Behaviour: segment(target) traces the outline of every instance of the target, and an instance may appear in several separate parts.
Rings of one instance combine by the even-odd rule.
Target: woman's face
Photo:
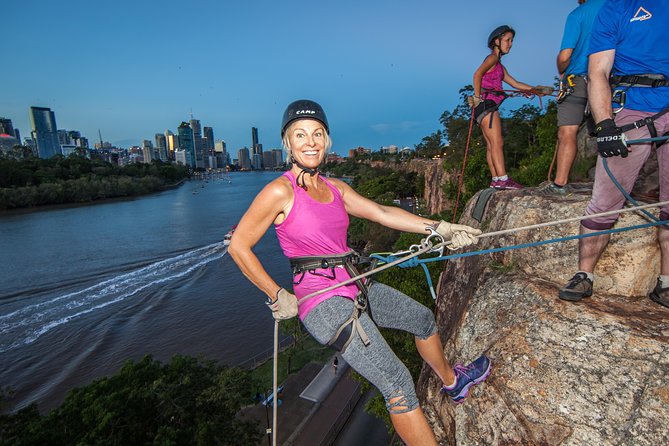
[[[321,163],[326,153],[326,131],[322,123],[316,120],[310,119],[304,119],[293,122],[286,131],[290,145],[290,152],[295,160],[306,167],[315,168]]]
[[[514,34],[511,32],[505,32],[499,39],[499,44],[500,50],[503,54],[507,54],[510,50],[512,46],[514,37]]]

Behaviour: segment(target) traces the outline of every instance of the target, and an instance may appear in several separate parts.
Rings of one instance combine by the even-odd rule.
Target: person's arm
[[[620,128],[614,122],[612,108],[612,97],[609,80],[615,57],[615,48],[594,53],[589,56],[588,73],[588,100],[595,123],[596,142],[599,155],[605,157],[620,156],[625,159],[632,150],[625,144],[625,136]]]
[[[347,213],[354,216],[378,223],[384,226],[401,231],[423,234],[429,234],[427,227],[438,224],[439,222],[413,214],[398,207],[382,205],[362,196],[347,184],[340,180],[332,179],[330,180],[338,188],[341,194]]]
[[[497,56],[493,54],[489,54],[483,62],[475,72],[473,76],[474,97],[481,99],[481,89],[482,79],[483,75],[491,69],[499,60]]]
[[[613,115],[612,111],[611,94],[611,89],[609,83],[609,78],[613,65],[615,57],[615,49],[611,49],[591,54],[588,60],[588,99],[590,110],[593,116],[595,124],[607,119],[612,119]]]
[[[514,88],[518,90],[524,91],[528,91],[533,89],[533,87],[525,83],[518,81],[510,75],[506,69],[505,67],[504,70],[504,77],[503,81],[508,84]]]
[[[560,76],[562,76],[568,68],[571,61],[571,57],[573,53],[573,48],[565,48],[560,51],[557,57],[557,69]]]
[[[275,220],[286,211],[292,202],[293,191],[289,184],[281,177],[266,186],[256,197],[238,224],[236,228],[227,251],[245,276],[257,287],[273,300],[277,299],[277,293],[281,288],[268,274],[252,250],[256,244]]]
[[[437,221],[421,217],[397,207],[381,205],[360,195],[344,182],[337,180],[332,181],[339,189],[347,212],[351,215],[378,223],[384,226],[401,231],[428,235],[431,231],[427,228],[431,226],[444,240],[450,241],[449,249],[458,249],[478,242],[477,236],[481,234],[480,230],[464,225],[453,224],[443,221]]]

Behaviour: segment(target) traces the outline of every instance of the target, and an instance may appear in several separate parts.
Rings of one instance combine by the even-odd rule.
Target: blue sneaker
[[[464,366],[460,364],[456,364],[454,368],[456,379],[456,383],[451,387],[443,386],[441,392],[446,394],[451,398],[453,402],[457,404],[463,401],[471,387],[485,380],[491,371],[491,361],[487,356],[483,355],[468,365]]]

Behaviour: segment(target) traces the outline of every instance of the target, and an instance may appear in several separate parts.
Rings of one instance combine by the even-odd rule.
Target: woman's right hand
[[[296,296],[282,288],[277,291],[277,298],[272,302],[267,304],[271,310],[276,321],[289,319],[295,317],[298,313],[298,304]]]
[[[474,96],[469,96],[467,97],[467,101],[470,107],[474,108],[478,106],[482,101],[480,97],[478,96],[472,95]]]

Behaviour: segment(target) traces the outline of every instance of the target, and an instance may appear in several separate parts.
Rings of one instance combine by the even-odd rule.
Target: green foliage
[[[223,445],[256,444],[262,435],[250,422],[238,420],[235,415],[242,405],[250,402],[252,385],[249,372],[217,365],[212,361],[199,360],[185,356],[176,356],[165,366],[148,355],[136,363],[127,362],[117,375],[96,380],[88,386],[71,391],[62,405],[45,416],[40,416],[35,406],[30,406],[14,414],[0,416],[0,444],[25,445],[118,445],[141,444],[186,445]]]
[[[415,156],[421,158],[432,158],[441,156],[445,150],[445,146],[443,140],[445,135],[443,131],[437,129],[437,131],[423,138],[421,142],[415,146]]]
[[[502,116],[502,127],[504,138],[504,154],[506,167],[510,176],[528,187],[536,186],[547,179],[551,163],[556,149],[557,131],[557,104],[553,101],[549,101],[544,112],[534,105],[526,104]],[[461,101],[452,112],[446,111],[441,115],[440,121],[444,127],[444,133],[448,139],[449,145],[444,163],[444,169],[451,172],[452,181],[444,186],[444,191],[448,199],[454,202],[458,194],[462,163],[467,151],[467,160],[460,192],[460,203],[464,204],[478,191],[489,186],[490,174],[486,158],[486,146],[480,129],[471,123],[471,109],[466,102],[466,97],[474,92],[470,84],[459,90]],[[590,160],[578,161],[573,166],[573,178],[582,179],[586,178],[587,172],[594,164]],[[461,213],[464,206],[460,205],[457,212]]]
[[[307,334],[301,343],[287,348],[279,355],[278,374],[278,382],[284,382],[289,373],[294,373],[299,370],[308,363],[313,362],[325,364],[326,361],[331,358],[334,352],[330,347],[324,346],[319,343],[312,337]],[[273,382],[273,360],[268,360],[251,371],[254,392],[263,393],[272,388]],[[296,318],[291,319],[298,324],[301,322]],[[288,321],[282,321],[281,325]]]
[[[33,157],[18,160],[10,157],[0,157],[0,209],[10,209],[55,204],[88,202],[106,198],[132,196],[158,191],[187,177],[189,171],[183,166],[155,162],[151,164],[133,164],[123,167],[116,166],[98,159],[90,160],[74,154],[68,157],[56,156],[49,159],[41,159]]]

